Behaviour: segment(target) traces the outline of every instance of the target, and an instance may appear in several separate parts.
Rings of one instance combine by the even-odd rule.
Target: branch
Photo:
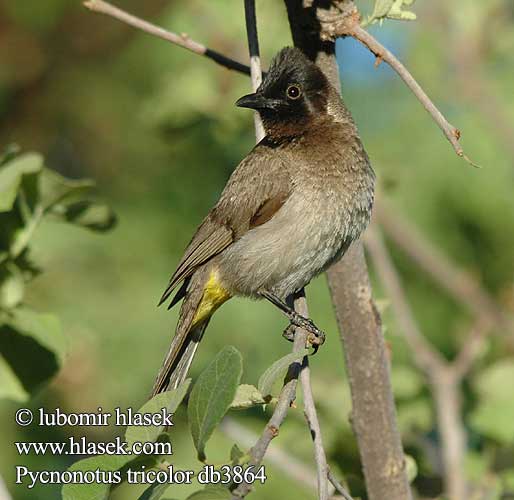
[[[412,352],[416,363],[429,378],[434,371],[442,369],[447,363],[439,353],[425,338],[421,332],[407,300],[398,275],[377,228],[372,226],[368,230],[365,237],[365,245],[370,254],[380,279],[386,290],[397,319]]]
[[[455,299],[463,304],[477,317],[483,317],[514,334],[514,326],[488,293],[480,285],[471,274],[460,268],[443,253],[401,214],[393,209],[380,196],[375,204],[374,215],[388,236],[415,262],[434,280],[451,294]]]
[[[410,500],[411,494],[406,472],[404,456],[397,424],[386,349],[380,325],[380,317],[373,302],[367,269],[361,243],[355,242],[340,262],[334,263],[327,273],[332,300],[335,310],[346,359],[346,366],[352,397],[352,421],[362,463],[369,500]],[[317,8],[313,8],[313,0],[285,0],[294,44],[304,51],[308,57],[317,63],[335,89],[340,89],[339,72],[335,57],[335,44],[320,39],[320,16],[328,2],[315,2]]]
[[[353,500],[353,499],[337,479],[330,469],[328,471],[328,478],[331,483],[339,494],[346,500]]]
[[[468,500],[466,475],[464,468],[464,462],[467,445],[466,444],[467,438],[465,428],[461,416],[461,395],[459,391],[459,382],[451,371],[444,369],[433,374],[432,390],[435,401],[437,424],[442,450],[442,458],[444,466],[444,483],[447,497],[452,500]]]
[[[328,466],[325,451],[323,445],[320,425],[315,406],[310,379],[310,375],[309,358],[305,356],[302,363],[302,369],[300,373],[300,379],[303,395],[304,407],[304,411],[314,445],[317,470],[318,496],[319,500],[328,500],[329,495],[328,490]],[[295,299],[295,310],[305,317],[308,317],[308,308],[304,293],[302,293]]]
[[[272,415],[260,437],[249,452],[250,457],[249,465],[259,466],[272,440],[278,435],[280,426],[286,417],[288,409],[295,399],[298,378],[302,369],[302,365],[298,362],[295,362],[290,365],[281,391],[276,405]],[[296,328],[293,348],[293,352],[298,352],[304,350],[307,341],[308,333],[305,329]],[[232,492],[232,500],[239,500],[247,495],[252,490],[252,485],[242,481]]]
[[[322,31],[320,36],[325,40],[334,40],[338,37],[351,36],[370,50],[377,58],[378,62],[385,61],[394,69],[428,112],[447,138],[457,155],[465,159],[471,165],[478,168],[465,154],[459,142],[461,132],[449,122],[431,100],[426,93],[403,64],[399,61],[397,57],[381,44],[368,32],[360,26],[360,15],[352,0],[343,0],[335,13],[333,11],[321,16]]]
[[[196,54],[205,56],[220,65],[228,69],[234,70],[250,76],[250,68],[247,66],[206,47],[200,43],[193,40],[186,34],[177,34],[164,29],[130,14],[102,0],[86,0],[83,5],[91,11],[107,15],[116,19],[135,28],[184,48]]]
[[[244,0],[246,27],[250,59],[250,67],[253,92],[255,92],[261,83],[262,81],[262,74],[259,50],[255,5],[255,0]],[[259,113],[255,110],[254,117],[256,140],[258,142],[264,138],[265,132]]]
[[[375,265],[378,274],[390,298],[398,320],[416,363],[428,379],[431,392],[434,398],[437,418],[437,424],[441,442],[444,467],[444,476],[445,488],[451,500],[467,500],[466,492],[467,488],[464,470],[464,459],[466,448],[466,436],[461,416],[461,405],[459,389],[460,380],[459,375],[462,371],[457,370],[441,357],[440,353],[427,342],[420,330],[405,296],[399,277],[377,227],[368,231],[366,244]],[[474,349],[470,353],[474,360],[475,353]]]
[[[308,466],[297,459],[290,453],[277,446],[272,443],[268,449],[266,455],[266,459],[270,461],[273,465],[282,471],[296,482],[304,485],[313,490],[317,489],[317,481],[316,477]],[[243,449],[249,449],[257,440],[259,436],[253,431],[242,425],[233,418],[226,416],[219,427],[225,434],[233,440],[239,443]]]
[[[470,334],[467,335],[465,343],[456,357],[453,361],[451,367],[455,378],[460,382],[467,375],[483,350],[485,340],[490,330],[491,325],[487,319],[479,318],[473,328]]]

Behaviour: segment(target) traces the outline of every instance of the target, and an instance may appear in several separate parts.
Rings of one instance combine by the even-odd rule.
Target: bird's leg
[[[302,328],[309,332],[309,342],[313,345],[316,350],[319,346],[323,344],[325,340],[325,333],[315,325],[312,320],[301,315],[281,299],[272,293],[267,291],[262,291],[258,293],[270,302],[283,312],[288,317],[291,324],[286,329],[283,334],[285,338],[291,341],[294,340],[294,328],[291,326]]]

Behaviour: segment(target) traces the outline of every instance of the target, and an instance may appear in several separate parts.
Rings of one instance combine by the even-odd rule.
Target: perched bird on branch
[[[266,135],[241,162],[230,177],[218,201],[198,228],[186,250],[161,299],[160,304],[168,300],[175,289],[181,284],[169,307],[182,301],[176,332],[152,391],[153,395],[178,386],[185,378],[209,320],[218,307],[233,296],[268,299],[287,314],[292,324],[306,328],[322,342],[322,334],[310,320],[299,315],[287,303],[287,297],[301,289],[343,255],[351,243],[358,238],[369,222],[373,200],[375,177],[351,115],[321,70],[297,48],[284,48],[273,59],[266,77],[256,92],[240,98],[235,105],[257,110],[262,119]]]

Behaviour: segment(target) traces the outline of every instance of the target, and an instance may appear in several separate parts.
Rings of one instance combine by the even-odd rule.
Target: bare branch
[[[439,353],[425,338],[421,332],[416,320],[408,303],[399,278],[377,227],[373,225],[368,230],[365,237],[365,244],[375,265],[378,274],[386,289],[393,308],[396,314],[396,318],[401,327],[413,354],[417,365],[430,377],[434,370],[438,370],[445,366],[446,362]]]
[[[135,28],[189,50],[194,53],[207,57],[220,65],[229,69],[234,70],[250,76],[250,68],[247,66],[206,47],[200,43],[193,40],[186,34],[177,34],[164,29],[130,14],[122,10],[103,0],[86,0],[83,5],[92,11],[110,16]]]
[[[426,93],[399,59],[385,47],[360,25],[360,15],[353,1],[345,0],[339,2],[337,13],[332,12],[322,17],[322,38],[326,40],[334,40],[338,37],[350,36],[357,40],[365,46],[376,56],[378,61],[385,61],[394,69],[428,112],[447,138],[458,156],[463,157],[471,166],[478,167],[465,154],[459,140],[461,135],[460,131],[449,122],[431,100]]]
[[[398,74],[431,116],[451,144],[457,155],[463,158],[472,166],[479,167],[466,156],[459,141],[461,134],[460,130],[450,124],[446,118],[435,105],[426,93],[403,64],[386,48],[382,45],[366,30],[356,24],[353,29],[349,34],[364,45],[380,59],[388,63]]]
[[[490,321],[484,318],[479,318],[473,328],[471,332],[467,337],[465,343],[451,365],[452,372],[457,381],[461,381],[471,369],[476,360],[478,359],[483,349],[485,340],[490,330],[491,326]]]
[[[459,386],[459,382],[450,370],[444,368],[433,374],[432,392],[435,400],[438,430],[440,437],[444,470],[444,481],[446,493],[450,500],[468,500],[466,478],[464,468],[464,460],[466,449],[466,434],[461,415],[461,396]]]
[[[457,300],[466,306],[468,310],[478,317],[484,317],[514,334],[514,326],[488,293],[480,285],[474,277],[454,263],[429,240],[411,223],[401,214],[396,211],[380,197],[376,200],[374,215],[388,236],[415,262],[434,280],[451,294]]]
[[[299,484],[302,484],[313,490],[317,489],[317,480],[310,467],[300,461],[292,454],[284,450],[275,444],[271,443],[266,454],[266,459],[276,467]],[[234,419],[226,416],[220,425],[220,428],[225,434],[248,450],[256,441],[259,437],[256,433],[241,424]]]
[[[323,445],[320,425],[314,401],[310,379],[310,370],[308,357],[303,357],[302,369],[300,373],[300,379],[303,395],[305,417],[309,426],[310,432],[314,445],[317,470],[318,496],[319,500],[328,500],[329,495],[328,490],[328,466],[325,451]],[[295,298],[295,310],[299,312],[303,317],[308,317],[308,309],[305,296],[303,292]]]
[[[262,82],[262,74],[259,49],[257,26],[255,7],[255,0],[244,0],[246,27],[249,50],[252,86],[254,93]],[[263,125],[259,114],[256,110],[254,113],[254,117],[256,140],[258,142],[263,139],[265,134]]]
[[[302,366],[299,362],[294,362],[290,366],[276,405],[272,415],[263,432],[255,444],[250,450],[250,465],[256,466],[260,465],[272,440],[278,435],[280,426],[286,417],[289,408],[295,398],[296,390],[298,379]],[[296,328],[295,337],[293,347],[293,352],[298,352],[304,350],[307,340],[308,333],[305,329]],[[232,492],[232,500],[238,500],[245,497],[252,490],[252,485],[242,481]]]
[[[328,478],[331,483],[339,494],[346,500],[353,500],[353,498],[346,490],[338,480],[329,468],[328,473]]]
[[[399,277],[377,228],[373,227],[367,234],[366,245],[376,267],[377,272],[386,289],[407,342],[413,354],[415,362],[426,375],[434,400],[441,443],[444,468],[445,487],[451,500],[466,500],[467,485],[464,470],[464,459],[466,448],[466,436],[461,416],[461,407],[459,387],[461,373],[470,366],[476,355],[475,347],[467,348],[463,360],[452,366],[440,354],[424,337],[419,328],[405,296]]]

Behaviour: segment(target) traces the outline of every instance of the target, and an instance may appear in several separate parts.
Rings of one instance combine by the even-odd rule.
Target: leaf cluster
[[[0,158],[0,397],[24,401],[44,382],[57,372],[63,362],[65,351],[65,339],[58,320],[54,315],[38,313],[26,305],[24,300],[27,287],[41,271],[40,266],[31,259],[31,248],[36,230],[45,219],[51,218],[97,231],[105,231],[113,227],[115,220],[113,212],[105,205],[94,202],[86,197],[94,183],[89,180],[75,180],[66,178],[45,166],[43,157],[36,153],[26,153],[20,154],[17,147],[11,145]]]

